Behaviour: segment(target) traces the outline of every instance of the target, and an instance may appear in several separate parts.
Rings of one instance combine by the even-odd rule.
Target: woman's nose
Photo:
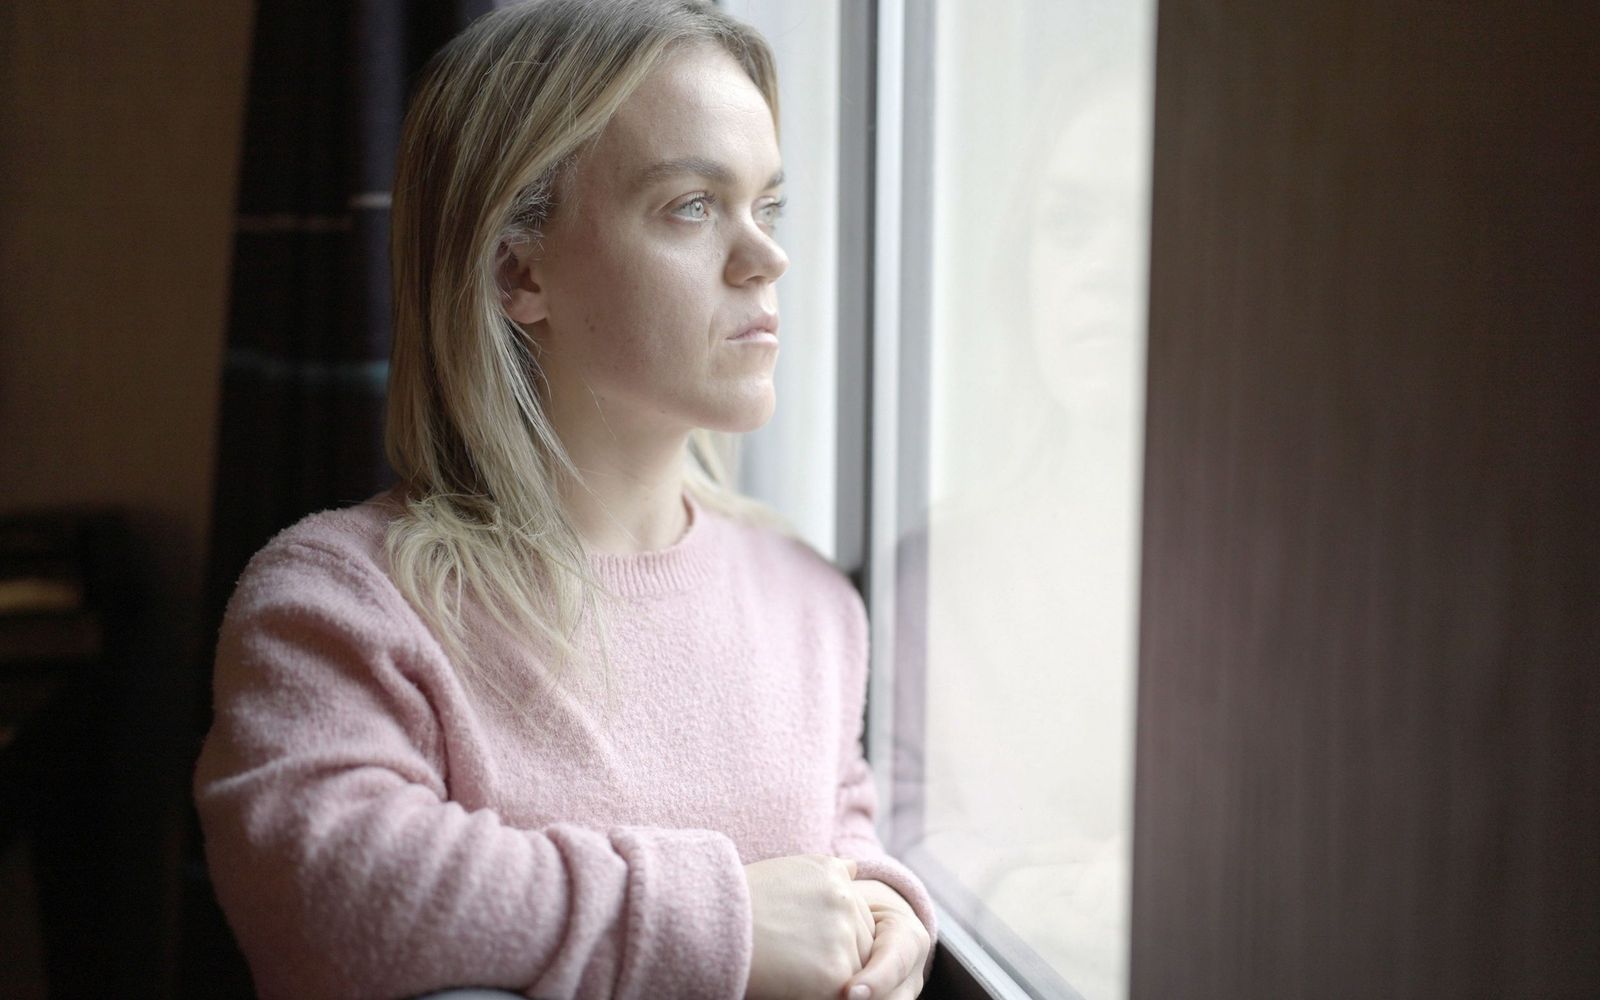
[[[745,229],[730,255],[728,266],[728,279],[732,284],[741,285],[753,280],[775,281],[788,269],[789,257],[771,234],[752,221]]]

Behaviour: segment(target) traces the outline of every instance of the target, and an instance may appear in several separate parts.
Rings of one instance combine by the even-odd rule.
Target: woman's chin
[[[740,400],[731,400],[721,406],[701,424],[707,429],[727,433],[748,433],[758,430],[770,421],[775,411],[775,394],[769,382],[765,391]]]

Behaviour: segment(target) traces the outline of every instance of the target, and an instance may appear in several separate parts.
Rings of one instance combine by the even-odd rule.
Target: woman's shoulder
[[[390,488],[355,504],[324,510],[307,515],[279,532],[268,542],[263,551],[300,546],[318,547],[364,557],[376,563],[380,558],[388,526],[401,511],[396,491]]]
[[[846,572],[790,526],[762,520],[712,513],[721,523],[721,530],[749,561],[766,589],[775,583],[791,585],[796,593],[819,599],[860,605],[862,599]]]
[[[311,513],[275,534],[249,561],[237,582],[230,606],[232,613],[269,606],[334,607],[342,603],[356,603],[370,612],[392,613],[404,607],[385,570],[384,542],[388,526],[400,510],[394,491],[388,490],[353,505]]]

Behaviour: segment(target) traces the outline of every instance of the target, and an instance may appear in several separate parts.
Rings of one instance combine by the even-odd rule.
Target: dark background
[[[75,860],[100,915],[77,925],[88,950],[79,962],[112,995],[153,995],[175,980],[192,688],[205,645],[200,608],[211,513],[220,375],[227,321],[238,165],[254,4],[235,0],[148,0],[138,3],[21,1],[0,5],[0,512],[91,506],[115,510],[126,527],[125,551],[111,560],[122,576],[117,594],[132,613],[112,637],[121,655],[98,689],[100,767],[62,775],[63,798],[85,781],[102,783],[77,821],[91,860]],[[0,863],[0,996],[39,996],[44,964],[32,844],[14,838]]]

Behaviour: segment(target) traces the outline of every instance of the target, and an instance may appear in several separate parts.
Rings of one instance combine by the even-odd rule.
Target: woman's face
[[[710,46],[681,49],[659,66],[624,104],[557,193],[557,208],[528,275],[544,318],[524,325],[543,350],[538,353],[557,411],[603,418],[606,433],[657,436],[698,428],[749,431],[769,420],[775,403],[772,378],[779,347],[769,338],[730,339],[764,318],[775,322],[778,309],[774,284],[789,262],[773,236],[781,183],[781,159],[771,113],[760,92],[731,55]]]

